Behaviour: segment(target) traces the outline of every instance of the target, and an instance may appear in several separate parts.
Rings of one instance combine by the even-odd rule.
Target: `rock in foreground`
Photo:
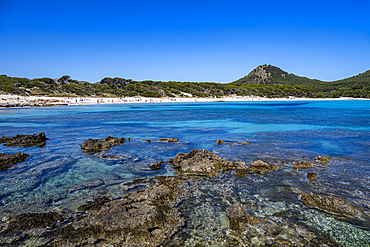
[[[77,214],[68,212],[58,213],[52,212],[40,214],[29,213],[16,216],[5,223],[0,224],[0,236],[1,242],[10,246],[104,246],[160,246],[174,234],[181,229],[184,224],[184,219],[180,217],[178,210],[173,206],[173,202],[177,199],[178,191],[177,184],[181,179],[174,177],[156,177],[158,178],[139,181],[136,183],[151,184],[147,188],[137,191],[133,191],[124,199],[111,200],[106,198],[102,198],[83,206],[79,207],[79,212]]]
[[[100,139],[91,139],[91,138],[87,140],[81,145],[81,149],[86,152],[94,153],[95,152],[99,152],[104,150],[108,150],[113,146],[115,146],[125,142],[127,140],[124,138],[120,138],[108,136],[106,138]]]
[[[10,147],[19,146],[27,147],[32,146],[44,146],[46,143],[47,138],[46,137],[44,132],[40,132],[42,133],[31,135],[17,135],[14,137],[10,137],[4,136],[0,138],[0,143],[4,143],[3,146],[12,146]]]
[[[10,168],[11,166],[12,165],[23,161],[29,157],[29,155],[24,153],[18,152],[19,153],[9,154],[0,153],[0,171],[4,171]]]
[[[346,214],[351,215],[355,214],[355,211],[353,207],[341,199],[333,197],[323,197],[319,195],[312,193],[309,194],[303,193],[299,196],[301,196],[301,201],[305,204],[309,206],[323,210],[341,214]]]

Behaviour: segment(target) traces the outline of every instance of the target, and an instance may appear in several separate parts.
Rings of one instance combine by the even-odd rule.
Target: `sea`
[[[74,211],[83,204],[101,196],[116,198],[122,197],[122,184],[139,178],[161,176],[177,176],[176,171],[166,163],[160,170],[153,170],[148,167],[158,161],[167,161],[181,152],[187,153],[193,149],[205,149],[231,161],[243,161],[248,165],[256,159],[279,165],[280,169],[264,175],[248,174],[244,177],[238,177],[231,171],[225,172],[214,178],[193,178],[192,183],[199,191],[199,203],[193,202],[184,213],[187,223],[183,230],[186,234],[183,240],[183,246],[207,246],[228,227],[225,209],[233,203],[240,203],[245,211],[254,216],[277,222],[281,221],[291,228],[306,228],[333,244],[340,246],[370,246],[370,100],[310,100],[303,101],[222,102],[154,103],[107,104],[93,105],[42,107],[0,108],[0,136],[14,136],[18,134],[37,134],[43,131],[48,139],[44,147],[0,147],[0,153],[23,152],[29,154],[29,158],[0,173],[0,219],[28,212],[39,213],[65,209]],[[346,217],[303,205],[298,194],[303,192],[339,198],[356,208],[356,215]],[[129,141],[98,154],[84,153],[79,146],[89,138],[100,139],[108,136],[131,138]],[[293,162],[307,161],[316,164],[312,168],[292,170]],[[318,164],[313,161],[318,156],[330,157],[329,164]],[[177,143],[161,142],[159,138],[179,138]],[[307,179],[308,172],[316,172],[318,178],[313,181]],[[294,243],[294,236],[286,233],[281,237]],[[217,139],[224,140],[223,144],[216,144]],[[211,243],[217,247],[217,242]]]

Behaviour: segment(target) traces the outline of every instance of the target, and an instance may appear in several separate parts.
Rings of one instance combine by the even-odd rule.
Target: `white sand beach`
[[[28,96],[12,95],[6,94],[8,95],[0,95],[0,107],[13,107],[36,106],[72,105],[81,105],[104,104],[116,104],[139,103],[158,103],[181,102],[227,102],[250,101],[294,101],[317,100],[369,100],[362,98],[351,98],[347,97],[337,98],[298,98],[294,97],[284,98],[271,98],[255,96],[236,96],[232,97],[210,98],[179,97],[173,98],[165,97],[167,98],[150,98],[137,96],[135,97],[58,97],[36,96]]]

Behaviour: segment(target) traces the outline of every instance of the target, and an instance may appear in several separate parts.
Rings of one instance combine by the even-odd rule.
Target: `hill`
[[[328,82],[302,77],[292,74],[286,72],[277,67],[269,65],[260,65],[246,76],[235,81],[232,83],[242,85],[247,84],[270,85],[289,85],[300,86],[308,92],[313,97],[327,97],[331,98],[342,97],[347,97],[370,98],[370,70],[355,76],[337,81]]]
[[[258,84],[281,85],[307,85],[318,84],[322,83],[322,81],[311,79],[305,77],[301,77],[293,74],[290,74],[277,67],[270,65],[260,65],[252,71],[246,76],[234,82],[240,84],[246,83],[251,84]]]

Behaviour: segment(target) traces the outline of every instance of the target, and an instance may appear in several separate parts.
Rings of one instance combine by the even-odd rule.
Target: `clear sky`
[[[0,0],[0,74],[19,77],[36,78],[43,77],[58,78],[64,75],[69,75],[74,79],[95,82],[105,77],[119,77],[136,80],[197,81],[230,82],[244,76],[260,64],[269,64],[277,66],[290,73],[322,80],[329,81],[350,77],[370,69],[370,0],[332,1],[318,0],[302,1],[263,1],[173,0],[169,1],[151,0],[93,1],[45,0]]]

